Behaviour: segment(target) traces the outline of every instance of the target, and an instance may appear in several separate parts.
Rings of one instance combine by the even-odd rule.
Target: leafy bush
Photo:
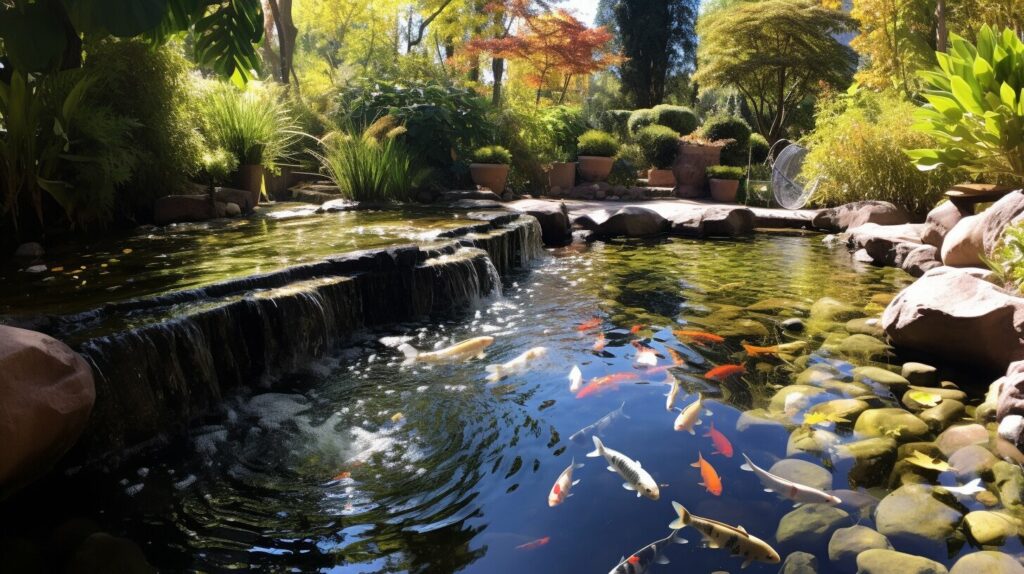
[[[415,82],[407,84],[364,81],[341,91],[336,98],[335,121],[338,125],[367,125],[383,115],[392,115],[408,130],[403,141],[418,165],[433,170],[439,183],[452,184],[465,170],[464,165],[456,166],[457,159],[467,157],[472,150],[493,141],[500,141],[495,134],[494,117],[489,117],[490,105],[471,89],[457,86]]]
[[[214,82],[206,86],[200,102],[203,130],[209,142],[234,154],[240,165],[262,165],[270,170],[276,170],[278,161],[282,159],[298,137],[299,133],[282,99],[277,85],[250,83],[246,90],[242,91],[229,84]]]
[[[576,146],[578,139],[589,128],[582,110],[578,107],[560,105],[545,109],[541,116],[546,132],[550,138],[550,144],[555,156],[560,159],[567,159],[576,156]]]
[[[607,181],[610,185],[630,187],[637,185],[638,173],[643,163],[642,156],[638,163],[635,158],[618,156],[615,160]]]
[[[524,105],[520,106],[511,102],[492,116],[495,135],[493,142],[509,150],[512,157],[508,185],[514,193],[541,193],[546,189],[547,177],[544,171],[544,164],[562,159],[562,151],[554,147],[553,140],[540,111],[534,105]]]
[[[653,125],[642,129],[636,135],[637,144],[643,151],[643,155],[647,165],[660,169],[668,169],[673,165],[678,154],[680,134],[668,127],[661,125]]]
[[[920,169],[929,170],[942,166],[961,168],[974,175],[1009,182],[1024,182],[1024,43],[1011,28],[998,35],[987,25],[978,30],[978,47],[952,33],[948,53],[937,53],[940,69],[920,73],[928,88],[922,94],[928,103],[915,111],[913,129],[934,139],[936,145],[910,150],[908,154]]]
[[[587,156],[614,157],[620,149],[620,142],[612,135],[606,132],[595,130],[589,130],[580,136],[577,143],[577,148],[579,156]]]
[[[750,162],[752,165],[763,164],[767,159],[770,150],[770,146],[766,139],[759,133],[752,133],[749,140],[750,156]]]
[[[748,158],[748,145],[751,135],[751,128],[741,117],[722,114],[718,114],[707,119],[701,128],[700,135],[709,141],[734,140],[722,148],[721,161],[722,165],[739,166],[746,166]]]
[[[1024,223],[1018,222],[1007,226],[1004,230],[999,244],[990,257],[986,259],[986,263],[995,273],[997,277],[1005,286],[1013,288],[1018,292],[1024,291]]]
[[[202,170],[212,189],[216,184],[226,182],[231,174],[237,170],[238,166],[237,158],[232,154],[222,148],[216,148],[203,153],[200,159]]]
[[[472,156],[472,162],[484,164],[503,164],[508,165],[512,163],[512,155],[507,149],[501,146],[486,146],[475,150]]]
[[[634,135],[643,128],[657,123],[657,113],[652,109],[638,109],[631,113],[627,122],[627,126],[629,134]]]
[[[654,107],[653,109],[656,114],[656,123],[670,128],[682,135],[687,135],[695,131],[698,126],[698,119],[695,113],[689,108],[682,106],[677,106],[662,104]]]
[[[322,153],[316,152],[327,174],[345,197],[362,202],[382,203],[408,200],[417,181],[410,154],[400,140],[401,131],[393,132],[391,137],[376,138],[368,132],[360,134],[352,129],[345,133],[331,133],[320,141]]]
[[[706,174],[708,178],[723,180],[742,180],[745,174],[744,169],[739,167],[719,165],[706,168]]]
[[[632,112],[628,110],[613,109],[604,111],[599,118],[599,127],[604,131],[614,134],[621,139],[626,139],[628,135],[628,122]]]
[[[955,178],[955,173],[943,168],[925,172],[919,171],[901,151],[906,149],[928,147],[935,143],[930,136],[910,129],[914,105],[894,91],[878,93],[862,90],[818,103],[817,129],[806,138],[810,151],[804,162],[804,174],[808,179],[821,178],[816,194],[810,200],[817,205],[836,205],[859,200],[885,200],[905,208],[912,213],[923,214],[933,207]]]

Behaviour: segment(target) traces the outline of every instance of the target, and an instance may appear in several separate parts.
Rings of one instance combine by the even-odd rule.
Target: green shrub
[[[226,182],[232,173],[236,171],[238,167],[238,163],[237,159],[233,154],[222,148],[216,148],[203,153],[200,159],[202,171],[208,181],[211,188],[217,184]]]
[[[472,156],[472,162],[484,164],[503,164],[508,165],[512,163],[512,155],[507,149],[501,146],[486,146],[476,149]]]
[[[631,112],[627,124],[628,131],[630,135],[634,135],[643,128],[657,123],[657,113],[652,109],[639,109]]]
[[[745,170],[739,167],[719,165],[706,168],[706,174],[708,178],[724,180],[742,180],[745,174]]]
[[[936,53],[940,65],[938,69],[919,73],[928,86],[922,95],[928,103],[915,111],[913,129],[934,139],[935,145],[911,150],[908,154],[920,169],[929,170],[942,166],[962,168],[973,175],[1001,181],[1018,183],[1024,181],[1024,44],[1012,28],[997,34],[987,25],[978,30],[978,47],[951,33],[948,53]]]
[[[642,157],[639,163],[633,157],[624,157],[620,156],[615,159],[607,181],[610,185],[617,186],[633,187],[637,185],[638,173],[643,164]]]
[[[1024,291],[1024,223],[1018,222],[1005,227],[999,244],[990,257],[986,259],[986,263],[995,273],[1000,282],[1005,286],[1013,288],[1019,293]]]
[[[673,165],[678,154],[680,134],[672,129],[662,125],[653,125],[642,129],[636,135],[636,142],[643,151],[643,155],[647,165],[660,169],[668,169]]]
[[[732,140],[734,141],[724,146],[721,153],[721,161],[722,165],[739,166],[746,166],[748,159],[748,145],[751,135],[751,128],[742,118],[723,114],[716,114],[705,121],[700,131],[700,135],[709,141]]]
[[[565,159],[564,150],[557,149],[540,111],[535,106],[527,105],[519,106],[511,102],[493,115],[493,120],[495,137],[492,141],[510,151],[512,158],[507,186],[515,193],[540,193],[546,190],[547,177],[544,171],[544,165],[550,162]]]
[[[694,132],[698,126],[698,119],[695,113],[687,107],[662,104],[654,107],[653,109],[656,114],[656,124],[669,127],[681,135],[687,135]]]
[[[604,111],[599,118],[600,128],[604,131],[614,134],[621,139],[626,139],[628,136],[628,122],[632,112],[628,110],[613,109]]]
[[[213,82],[206,86],[200,104],[204,132],[209,142],[234,154],[240,165],[262,165],[270,170],[274,170],[298,137],[298,132],[281,98],[279,87],[271,84],[250,83],[244,92],[227,83]]]
[[[417,181],[410,154],[400,140],[399,133],[378,140],[367,132],[360,134],[351,129],[348,133],[331,133],[320,141],[322,153],[316,152],[327,174],[345,197],[362,202],[382,203],[408,200]]]
[[[770,146],[767,140],[760,133],[752,133],[749,140],[750,156],[750,161],[752,165],[763,164],[767,159],[770,150]]]
[[[556,157],[563,160],[576,156],[576,146],[578,139],[589,128],[581,108],[570,106],[559,105],[544,110],[541,117],[546,131],[551,140],[550,144]]]
[[[956,178],[956,174],[945,168],[922,172],[916,168],[901,150],[931,146],[934,142],[930,136],[910,129],[915,105],[894,91],[877,93],[861,89],[855,93],[819,102],[815,130],[806,138],[810,151],[804,162],[804,175],[809,181],[821,177],[816,193],[811,199],[812,203],[823,206],[835,205],[862,200],[884,200],[903,207],[912,213],[922,215],[932,208]]]
[[[577,143],[578,156],[590,156],[613,157],[618,153],[620,146],[619,141],[612,135],[606,132],[595,130],[589,130],[580,136]]]

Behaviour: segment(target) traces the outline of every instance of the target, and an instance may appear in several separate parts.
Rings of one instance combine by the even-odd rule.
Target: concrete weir
[[[77,448],[77,458],[94,459],[114,454],[164,433],[174,433],[216,406],[227,393],[257,384],[278,373],[285,373],[332,351],[362,328],[410,320],[464,307],[500,288],[501,276],[526,265],[542,252],[540,225],[529,215],[501,213],[468,215],[477,222],[444,234],[445,241],[426,247],[412,245],[349,253],[271,273],[220,282],[206,287],[112,304],[81,315],[50,318],[48,331],[70,343],[92,365],[97,385],[94,412]]]

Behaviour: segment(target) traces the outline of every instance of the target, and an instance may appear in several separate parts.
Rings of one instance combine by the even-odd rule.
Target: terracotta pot
[[[676,185],[676,179],[672,169],[657,169],[651,168],[648,173],[647,182],[647,187],[655,187],[674,188]]]
[[[553,162],[548,173],[549,185],[549,189],[558,188],[565,190],[570,189],[575,186],[576,166],[576,162]]]
[[[503,164],[491,164],[471,163],[470,170],[471,177],[475,185],[489,189],[500,196],[504,193],[506,183],[509,171],[509,165]]]
[[[727,180],[711,178],[709,182],[711,196],[714,201],[722,203],[735,203],[740,183],[738,180]]]
[[[583,178],[590,182],[598,182],[606,180],[610,174],[614,163],[614,158],[610,157],[594,156],[579,156],[578,159],[580,172]]]
[[[701,145],[681,140],[679,147],[679,153],[672,169],[676,179],[676,196],[684,198],[704,197],[706,185],[706,168],[715,165],[719,165],[722,146],[713,144],[709,145]]]
[[[237,179],[239,188],[251,192],[253,200],[251,204],[255,205],[259,204],[262,192],[263,178],[263,166],[256,164],[245,164],[240,166],[239,165]]]

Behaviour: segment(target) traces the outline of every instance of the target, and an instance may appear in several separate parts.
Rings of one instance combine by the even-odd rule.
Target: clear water
[[[116,470],[85,469],[64,479],[51,502],[55,514],[84,514],[140,543],[151,563],[166,571],[256,569],[264,571],[541,573],[608,572],[622,557],[667,534],[675,499],[697,514],[737,525],[770,542],[791,505],[765,492],[754,476],[739,469],[743,452],[765,466],[785,454],[785,444],[772,435],[738,434],[735,424],[742,410],[763,405],[778,384],[788,384],[791,371],[781,360],[746,360],[739,340],[765,346],[791,339],[777,328],[778,319],[803,315],[815,299],[828,295],[878,314],[881,302],[911,280],[897,270],[854,266],[845,250],[829,251],[818,237],[778,235],[743,241],[699,242],[674,239],[650,243],[577,244],[550,254],[506,286],[505,295],[431,324],[407,324],[367,334],[361,343],[255,394],[231,398],[225,409],[170,445],[132,458]],[[675,413],[666,413],[663,374],[647,376],[633,366],[637,337],[666,357],[673,348],[688,362],[674,372],[685,382],[677,404],[686,405],[701,391],[711,412],[695,437],[672,429]],[[593,444],[571,442],[569,436],[624,403],[625,414],[602,433],[605,444],[639,460],[661,485],[661,500],[637,499],[599,459],[584,458]],[[404,367],[390,337],[409,337],[418,348],[432,348],[483,333],[497,337],[486,358],[456,365]],[[680,532],[691,543],[667,549],[674,566],[654,566],[652,572],[738,570],[740,562],[723,551],[703,548],[694,529]],[[568,389],[567,373],[575,363],[587,378],[625,371],[642,374],[618,389],[577,400]],[[485,381],[485,363],[503,362],[538,344],[550,351],[531,371],[491,385]],[[730,335],[724,344],[699,345],[676,340],[671,329],[754,330],[751,322],[764,326],[767,336]],[[551,485],[572,459],[587,465],[574,474],[581,481],[565,504],[550,509],[545,501]],[[749,374],[722,385],[700,377],[712,364],[744,363]],[[717,498],[699,486],[698,451],[721,475],[725,491]],[[711,440],[700,435],[712,423],[730,438],[737,454],[731,458],[712,454]],[[602,353],[592,350],[597,331],[581,332],[576,326],[594,316],[600,316],[608,344]],[[787,312],[746,310],[752,304],[783,296]],[[748,572],[777,572],[779,565],[754,563]],[[833,488],[846,488],[846,478],[835,475]],[[814,350],[822,336],[804,334]],[[850,519],[871,526],[869,515]]]
[[[26,273],[27,263],[23,261],[0,262],[0,315],[68,314],[90,309],[105,303],[198,287],[233,278],[275,271],[293,265],[320,260],[329,255],[414,242],[428,242],[444,230],[467,225],[467,220],[459,215],[437,210],[365,211],[313,214],[315,206],[280,204],[263,210],[260,217],[173,225],[160,228],[146,228],[122,237],[111,237],[84,244],[69,244],[49,250],[43,260],[48,270],[40,273]]]

